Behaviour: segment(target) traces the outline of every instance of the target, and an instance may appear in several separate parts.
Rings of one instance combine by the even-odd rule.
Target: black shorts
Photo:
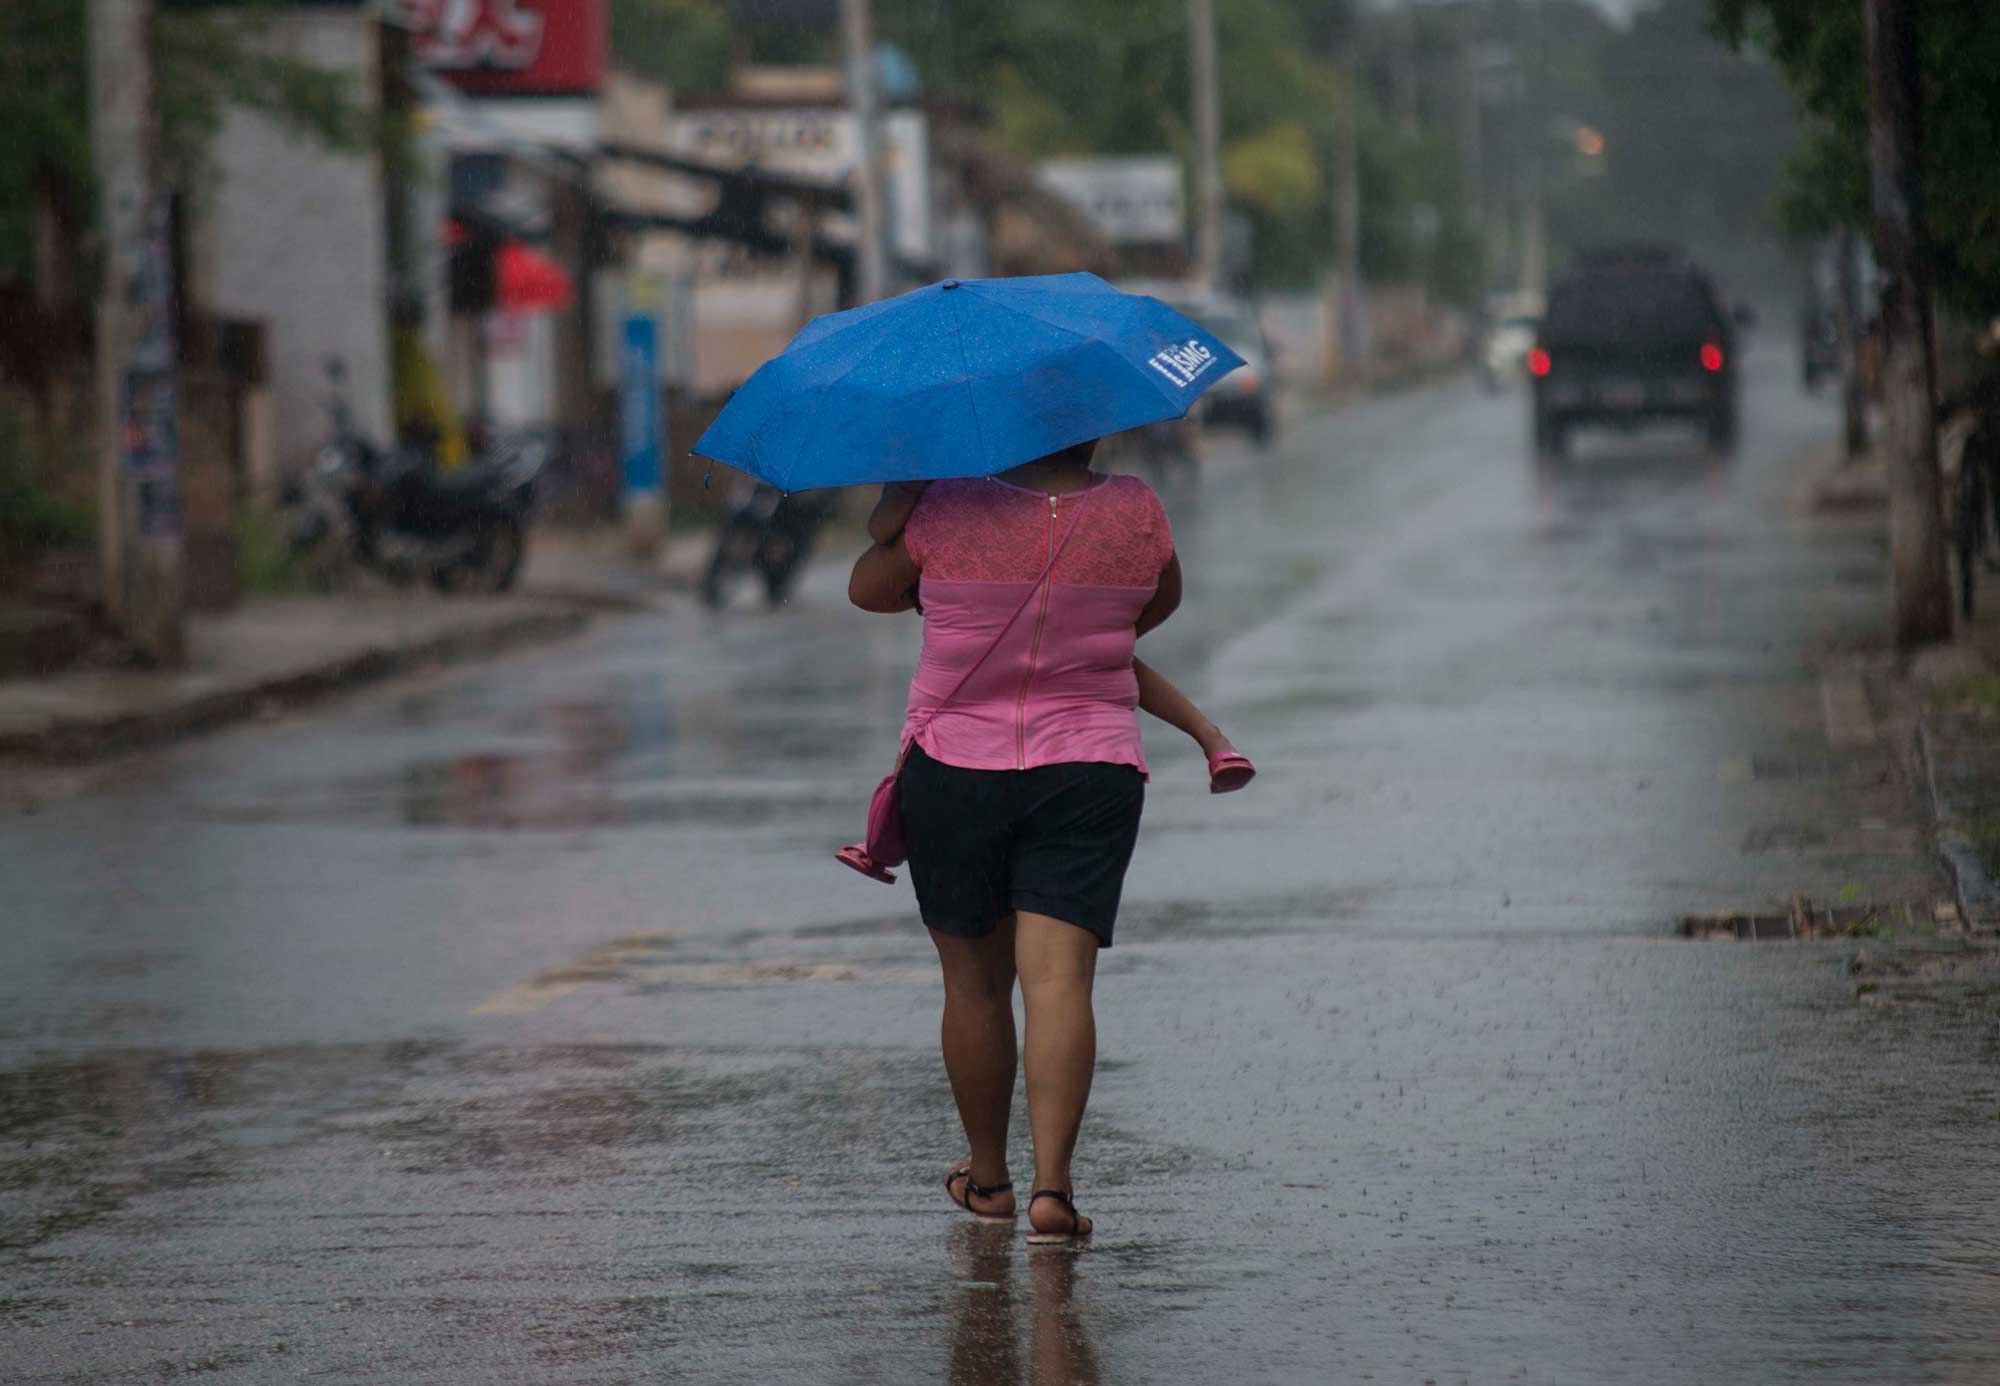
[[[1133,766],[1096,762],[1063,763],[1020,771],[966,769],[940,763],[913,745],[898,781],[910,870],[925,925],[940,932],[969,939],[985,936],[1015,909],[1041,914],[1085,928],[1109,948],[1126,870],[1136,842],[1144,798],[1144,776]]]

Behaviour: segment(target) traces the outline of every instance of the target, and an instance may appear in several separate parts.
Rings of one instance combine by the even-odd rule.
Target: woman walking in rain
[[[1190,404],[1243,359],[1191,320],[1152,298],[1122,293],[1091,274],[940,283],[812,322],[736,394],[694,448],[788,491],[871,482],[889,483],[850,581],[850,599],[871,612],[923,611],[924,646],[911,687],[901,758],[871,804],[869,841],[838,853],[848,865],[884,881],[906,856],[944,975],[943,1054],[970,1151],[945,1178],[952,1202],[981,1218],[1012,1219],[1019,1211],[1007,1164],[1007,1134],[1017,1062],[1025,1059],[1035,1170],[1025,1207],[1033,1243],[1088,1237],[1092,1222],[1075,1208],[1071,1163],[1095,1068],[1094,977],[1098,952],[1109,944],[1139,824],[1146,773],[1134,708],[1143,707],[1192,735],[1208,756],[1212,791],[1240,788],[1254,770],[1186,697],[1134,657],[1135,640],[1171,616],[1181,597],[1181,572],[1163,506],[1144,481],[1089,470],[1097,437],[1186,414]],[[1026,1008],[1025,1044],[1017,1045],[1011,997],[1018,978]]]
[[[849,597],[866,611],[899,612],[920,604],[925,624],[924,649],[912,682],[899,796],[913,884],[945,976],[942,1052],[971,1153],[945,1176],[951,1200],[980,1217],[1013,1218],[1017,1210],[1005,1151],[1018,1056],[1011,994],[1018,976],[1026,1013],[1025,1062],[1035,1170],[1027,1205],[1031,1243],[1088,1237],[1092,1222],[1074,1206],[1071,1162],[1095,1067],[1093,989],[1097,953],[1110,946],[1123,883],[1139,830],[1146,770],[1134,708],[1141,706],[1191,734],[1209,757],[1212,790],[1225,791],[1248,781],[1250,764],[1174,686],[1133,658],[1135,641],[1171,616],[1181,600],[1181,572],[1163,505],[1143,480],[1091,472],[1092,441],[990,477],[889,489],[869,523],[874,544],[855,564]]]

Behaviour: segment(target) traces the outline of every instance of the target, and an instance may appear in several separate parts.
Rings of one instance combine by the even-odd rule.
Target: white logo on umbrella
[[[1147,363],[1179,387],[1186,388],[1215,364],[1215,355],[1197,339],[1189,339],[1185,344],[1169,347],[1150,358]]]

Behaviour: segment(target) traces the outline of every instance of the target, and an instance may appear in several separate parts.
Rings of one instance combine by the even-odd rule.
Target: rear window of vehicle
[[[1695,276],[1644,270],[1623,270],[1587,274],[1560,284],[1553,294],[1543,332],[1547,339],[1574,342],[1641,342],[1702,337],[1718,328],[1717,312],[1706,286]]]

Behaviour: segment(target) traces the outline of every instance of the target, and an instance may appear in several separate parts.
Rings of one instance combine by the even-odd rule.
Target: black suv
[[[1589,255],[1553,289],[1535,346],[1529,352],[1535,446],[1541,456],[1562,457],[1572,430],[1581,425],[1608,425],[1629,429],[1656,419],[1683,419],[1702,425],[1712,446],[1727,448],[1735,444],[1738,422],[1738,379],[1733,327],[1706,275],[1674,251],[1634,247]]]

